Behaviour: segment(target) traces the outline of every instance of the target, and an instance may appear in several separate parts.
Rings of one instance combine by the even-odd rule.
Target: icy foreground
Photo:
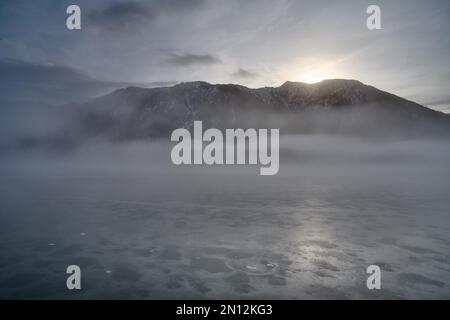
[[[256,168],[175,167],[168,165],[169,147],[162,144],[95,147],[64,156],[33,155],[23,159],[2,159],[2,168],[0,224],[0,298],[248,298],[318,299],[379,298],[450,298],[450,247],[449,144],[431,141],[386,143],[371,143],[320,137],[297,137],[280,142],[291,149],[282,151],[280,173],[270,178],[259,176]],[[382,291],[367,291],[365,269],[369,264],[378,264],[382,270]],[[82,291],[67,291],[65,269],[72,263],[82,268]]]

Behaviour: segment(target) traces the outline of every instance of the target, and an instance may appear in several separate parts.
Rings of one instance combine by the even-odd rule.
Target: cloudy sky
[[[317,0],[168,0],[160,1],[70,0],[11,1],[0,0],[0,61],[12,61],[37,65],[69,67],[99,80],[122,82],[174,82],[200,80],[216,83],[238,83],[252,87],[281,85],[285,80],[313,82],[328,78],[347,78],[356,79],[440,110],[450,112],[450,0],[347,1]],[[82,12],[82,31],[69,31],[66,27],[66,7],[71,4],[79,4]],[[382,30],[368,30],[366,26],[368,4],[377,4],[381,7]]]

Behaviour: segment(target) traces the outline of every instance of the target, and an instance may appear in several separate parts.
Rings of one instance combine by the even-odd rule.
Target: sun
[[[346,67],[346,69],[343,69],[342,62],[344,62],[345,58],[326,59],[312,58],[292,64],[295,65],[287,71],[288,78],[294,81],[302,82],[310,84],[320,82],[327,79],[341,78],[347,74],[348,74],[350,67]]]
[[[323,68],[318,68],[316,69],[310,70],[306,72],[295,77],[295,80],[300,82],[309,83],[307,84],[317,83],[327,79],[329,79],[329,77],[328,73],[323,70]]]

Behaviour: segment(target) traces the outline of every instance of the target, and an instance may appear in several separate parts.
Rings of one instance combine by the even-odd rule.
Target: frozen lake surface
[[[3,158],[1,163],[0,206],[0,298],[66,299],[79,298],[195,299],[200,298],[264,299],[367,299],[450,298],[450,155],[448,143],[373,144],[354,149],[352,144],[338,142],[325,145],[320,141],[307,142],[284,153],[278,176],[259,176],[259,167],[173,167],[169,162],[170,153],[163,147],[144,149],[142,145],[124,148],[99,148],[67,155],[33,155]],[[372,292],[366,288],[366,268],[374,263],[382,269],[382,290]],[[82,291],[66,290],[66,267],[75,264],[82,269]]]

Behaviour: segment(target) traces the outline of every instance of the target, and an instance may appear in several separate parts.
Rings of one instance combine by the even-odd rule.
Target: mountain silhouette
[[[450,132],[450,117],[446,114],[436,111],[355,80],[332,79],[310,84],[295,82],[286,82],[278,87],[268,87],[253,89],[233,84],[210,84],[206,82],[188,82],[168,87],[148,88],[130,87],[118,90],[75,107],[70,136],[75,137],[82,135],[86,137],[98,136],[114,140],[127,140],[166,137],[176,128],[191,128],[194,120],[203,120],[204,127],[227,128],[279,128],[281,134],[310,134],[317,133],[352,134],[361,136],[448,137]]]

